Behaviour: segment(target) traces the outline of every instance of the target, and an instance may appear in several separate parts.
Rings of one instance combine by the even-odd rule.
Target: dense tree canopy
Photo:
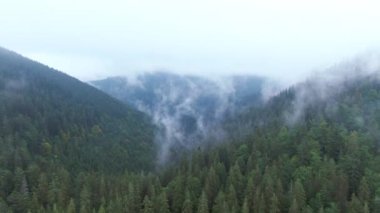
[[[364,78],[350,83],[334,96],[304,105],[296,121],[287,119],[293,113],[299,87],[295,87],[285,91],[272,99],[263,107],[256,106],[236,118],[226,121],[226,128],[230,133],[229,139],[211,147],[202,147],[185,156],[177,163],[157,171],[150,170],[154,151],[151,142],[153,130],[144,116],[94,89],[55,71],[7,52],[0,51],[0,212],[163,212],[245,212],[265,213],[288,212],[380,212],[380,147],[379,138],[380,114],[380,83],[373,78]]]
[[[64,74],[0,48],[0,198],[0,212],[5,212],[4,208],[9,208],[17,212],[25,212],[28,208],[35,209],[36,205],[48,206],[57,195],[62,196],[59,202],[73,206],[75,199],[71,202],[71,190],[72,177],[80,176],[80,172],[95,172],[121,174],[127,169],[131,171],[152,169],[154,156],[153,135],[153,128],[146,116],[108,96],[94,88]],[[56,175],[57,180],[51,182]]]

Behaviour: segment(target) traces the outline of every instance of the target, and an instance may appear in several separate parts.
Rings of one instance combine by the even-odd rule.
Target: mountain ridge
[[[33,132],[35,138],[26,146],[40,154],[41,145],[39,141],[48,140],[57,142],[50,142],[50,146],[61,145],[62,135],[70,136],[72,141],[79,137],[81,141],[87,141],[92,130],[98,130],[103,141],[109,137],[114,137],[116,144],[123,146],[122,150],[127,151],[128,143],[122,142],[123,138],[133,141],[135,136],[141,138],[141,143],[151,143],[148,138],[153,134],[153,129],[148,118],[144,114],[133,109],[93,87],[63,73],[9,51],[1,48],[0,55],[0,92],[2,103],[2,121],[5,127],[3,135],[12,135],[16,132],[23,130],[21,137],[30,138],[29,131]],[[104,159],[98,159],[102,169],[106,169]],[[119,162],[118,164],[125,168],[128,162]],[[135,141],[135,146],[138,151],[139,142]],[[95,146],[105,146],[100,143],[94,143]],[[92,160],[88,159],[83,165],[88,164]],[[147,153],[152,152],[151,148],[147,148]],[[84,151],[76,150],[77,155]],[[145,129],[148,137],[143,136]],[[128,129],[120,129],[123,125]],[[136,151],[130,150],[130,154]]]
[[[161,147],[161,152],[159,152],[159,157],[163,163],[169,159],[171,154],[180,153],[184,150],[191,150],[199,146],[203,146],[208,143],[216,139],[222,140],[225,134],[222,125],[225,119],[232,116],[236,113],[245,109],[252,105],[260,105],[262,101],[261,91],[265,81],[265,78],[254,76],[233,76],[217,79],[210,79],[198,76],[188,75],[182,75],[164,72],[155,72],[151,73],[145,73],[137,76],[132,80],[127,77],[111,77],[103,80],[93,81],[89,83],[125,103],[130,105],[150,116],[159,129],[156,135],[157,144]]]

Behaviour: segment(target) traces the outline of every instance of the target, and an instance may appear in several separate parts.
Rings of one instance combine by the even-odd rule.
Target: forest
[[[224,212],[231,213],[275,213],[279,212],[300,213],[331,213],[342,212],[357,213],[380,212],[380,81],[374,76],[362,77],[345,82],[341,90],[325,99],[319,99],[302,106],[302,112],[290,123],[288,118],[296,111],[295,104],[300,90],[308,87],[304,85],[296,85],[285,90],[262,105],[255,105],[233,118],[224,120],[224,127],[229,134],[225,140],[199,147],[187,153],[176,157],[176,162],[165,167],[155,167],[156,146],[153,142],[155,128],[149,117],[129,106],[84,83],[36,62],[31,61],[7,50],[0,50],[0,212],[63,213],[99,213],[110,212],[151,213],[181,212],[214,213]]]

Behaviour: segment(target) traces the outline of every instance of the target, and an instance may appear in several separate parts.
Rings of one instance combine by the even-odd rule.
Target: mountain
[[[142,212],[254,212],[380,212],[380,80],[378,73],[368,73],[364,68],[329,78],[327,74],[316,76],[289,88],[265,101],[258,98],[263,86],[261,79],[237,78],[222,83],[201,78],[160,73],[144,75],[134,79],[114,78],[92,84],[101,84],[128,106],[92,87],[55,70],[2,49],[0,57],[0,212],[82,212]],[[211,137],[201,143],[211,141],[210,146],[199,146],[173,158],[163,166],[153,170],[151,164],[156,163],[154,133],[162,134],[168,131],[196,138],[199,130],[207,130],[207,134],[213,134],[215,129],[224,133],[227,137]],[[159,127],[155,129],[146,115],[136,109],[146,112]],[[209,128],[199,128],[199,123]],[[192,142],[184,136],[184,142]]]
[[[379,133],[380,125],[379,113],[380,95],[380,82],[377,74],[359,74],[354,76],[344,75],[332,80],[324,76],[310,79],[286,90],[271,99],[263,106],[253,107],[229,121],[228,133],[240,132],[244,128],[244,134],[239,134],[234,140],[216,147],[196,153],[178,166],[174,175],[171,169],[166,175],[171,178],[169,194],[175,194],[182,175],[187,173],[188,179],[182,181],[188,181],[194,185],[184,186],[183,190],[201,197],[196,204],[200,209],[203,201],[208,202],[208,208],[216,212],[227,210],[227,212],[239,211],[248,212],[380,212],[380,152]],[[185,202],[187,195],[180,198],[174,196],[169,198],[172,202]],[[201,190],[191,190],[196,184],[192,177],[201,181]]]
[[[215,139],[221,140],[225,134],[221,128],[224,120],[228,117],[232,117],[235,113],[243,110],[253,105],[259,105],[262,101],[261,92],[265,79],[260,77],[252,76],[233,76],[213,80],[196,76],[180,75],[162,72],[140,74],[134,79],[123,77],[115,77],[91,82],[91,84],[118,99],[144,112],[152,117],[155,124],[161,128],[155,138],[161,146],[160,158],[163,162],[167,158],[170,152],[175,152],[179,150],[187,150],[202,145],[207,141],[211,141]]]
[[[261,105],[253,106],[228,120],[227,132],[236,136],[231,140],[211,147],[194,150],[191,155],[185,155],[181,161],[159,173],[160,183],[156,182],[154,177],[147,175],[141,175],[137,178],[151,184],[145,185],[147,192],[141,195],[135,205],[142,205],[141,212],[156,209],[160,212],[326,212],[380,212],[380,150],[379,135],[380,121],[379,117],[380,91],[380,83],[378,75],[364,75],[346,76],[342,75],[338,80],[326,80],[325,76],[314,78],[302,83],[290,87]],[[132,178],[129,183],[133,186],[140,183]],[[125,193],[128,197],[132,193]],[[148,191],[153,188],[158,190]],[[244,133],[240,134],[242,128]]]
[[[31,207],[32,197],[46,207],[50,194],[46,191],[50,187],[49,182],[54,181],[54,186],[58,189],[71,182],[71,178],[75,178],[87,172],[121,174],[127,171],[138,171],[151,169],[154,165],[155,151],[153,140],[153,134],[154,128],[146,115],[124,104],[93,87],[69,76],[39,63],[32,61],[6,49],[0,49],[0,212],[24,212],[28,209],[37,210],[37,206]],[[69,201],[69,196],[60,201],[67,205]],[[74,192],[65,187],[66,196]]]
[[[154,153],[152,146],[153,138],[153,127],[147,117],[143,114],[107,95],[91,86],[53,69],[4,49],[0,49],[0,146],[1,170],[14,175],[17,170],[24,171],[33,168],[40,173],[48,170],[52,167],[61,166],[70,172],[87,171],[109,171],[122,173],[126,169],[133,169],[137,170],[149,168],[152,164]],[[6,195],[13,185],[7,185]]]

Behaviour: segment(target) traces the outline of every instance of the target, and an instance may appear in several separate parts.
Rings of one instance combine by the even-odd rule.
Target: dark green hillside
[[[373,76],[346,81],[337,91],[325,96],[318,94],[321,88],[313,88],[310,83],[294,87],[283,92],[269,101],[264,107],[255,107],[245,113],[229,125],[230,133],[238,132],[239,128],[245,128],[245,134],[210,149],[195,151],[192,156],[188,156],[175,167],[168,168],[159,175],[127,175],[118,181],[126,188],[120,189],[108,189],[117,193],[109,197],[110,203],[100,204],[99,209],[120,212],[124,209],[134,212],[257,212],[326,212],[330,213],[343,212],[380,212],[380,170],[379,127],[380,82]],[[134,197],[134,202],[129,201],[130,197]],[[297,105],[303,100],[305,105]]]
[[[226,143],[208,150],[196,151],[191,158],[185,160],[176,168],[170,169],[163,173],[162,181],[171,211],[176,212],[217,212],[340,212],[380,212],[380,144],[379,140],[380,122],[380,83],[374,75],[343,82],[335,91],[327,90],[330,95],[321,95],[322,89],[310,82],[296,86],[283,92],[269,101],[264,107],[255,107],[236,118],[228,126],[229,132],[236,137]],[[234,134],[242,128],[245,134]],[[156,196],[149,196],[150,200],[161,199]]]
[[[380,212],[380,82],[376,76],[352,78],[329,87],[320,82],[310,81],[293,87],[272,98],[264,106],[256,105],[224,123],[230,139],[226,141],[219,141],[207,148],[199,148],[163,169],[154,173],[133,172],[148,167],[152,160],[153,148],[151,143],[152,129],[143,116],[94,89],[62,74],[8,52],[3,52],[0,84],[1,91],[0,186],[0,212],[66,212],[95,213],[113,212],[154,213],[180,212],[219,213],[278,213],[282,212],[299,213],[355,213]]]
[[[154,154],[153,139],[153,128],[145,115],[132,109],[94,88],[69,76],[4,49],[0,49],[0,213],[5,211],[1,206],[6,203],[16,212],[25,212],[30,203],[31,195],[35,193],[42,181],[47,181],[57,175],[61,178],[62,173],[69,177],[76,177],[82,172],[93,172],[121,174],[128,170],[139,170],[150,169],[153,163]],[[59,180],[55,184],[60,185]]]
[[[228,212],[259,213],[302,212],[353,213],[380,212],[380,173],[379,126],[380,82],[373,77],[367,77],[344,83],[338,92],[325,96],[316,93],[320,88],[297,86],[283,92],[269,101],[264,107],[255,107],[229,123],[228,128],[234,139],[207,149],[194,151],[191,156],[185,156],[176,164],[154,174],[126,173],[122,175],[91,173],[84,173],[80,176],[72,178],[70,182],[64,182],[56,192],[53,187],[58,178],[51,178],[44,192],[52,194],[58,192],[57,196],[44,202],[39,194],[31,196],[33,212],[53,211],[84,212],[191,212],[211,213]],[[67,188],[76,188],[68,195],[62,192]],[[235,135],[242,127],[246,132],[238,137]],[[305,101],[303,105],[299,105],[300,100]]]
[[[84,170],[109,170],[122,172],[127,168],[133,169],[148,168],[152,158],[152,129],[147,118],[141,113],[127,107],[118,101],[90,86],[62,73],[3,49],[0,49],[0,90],[1,146],[7,147],[1,155],[3,162],[7,162],[6,166],[12,170],[18,167],[26,169],[31,162],[42,161],[40,165],[48,165],[49,158],[54,160],[56,164],[64,165],[69,171]],[[108,161],[115,161],[114,165],[110,167]],[[13,161],[15,157],[20,158],[17,162]]]
[[[237,113],[253,105],[259,105],[262,103],[261,92],[266,79],[261,77],[248,75],[236,76],[227,76],[215,79],[189,75],[182,75],[163,72],[143,73],[133,79],[125,77],[115,77],[91,82],[91,84],[110,95],[144,112],[152,117],[159,130],[156,137],[158,144],[162,145],[162,149],[158,156],[161,162],[170,161],[182,155],[184,151],[192,150],[199,146],[204,146],[206,143],[214,141],[214,137],[220,139],[224,137],[224,133],[221,127],[226,119],[230,117],[234,117]]]

